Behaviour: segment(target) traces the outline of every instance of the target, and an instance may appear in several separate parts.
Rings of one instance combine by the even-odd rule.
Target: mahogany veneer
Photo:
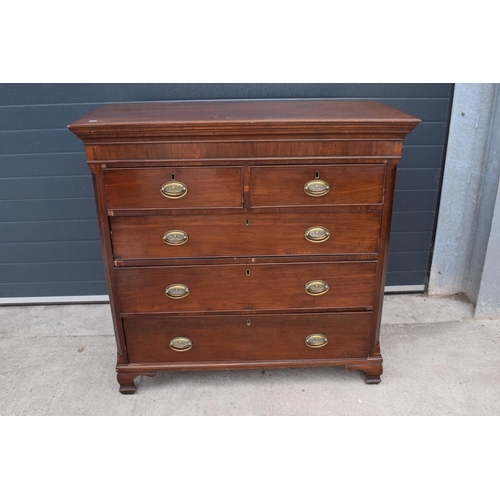
[[[122,313],[147,313],[151,312],[174,313],[193,311],[200,312],[211,312],[259,310],[334,309],[345,308],[360,309],[372,308],[374,299],[376,262],[355,262],[283,263],[276,264],[214,265],[210,263],[195,266],[155,267],[150,268],[136,267],[121,268],[115,271]],[[164,291],[167,286],[176,283],[185,284],[189,289],[189,296],[180,300],[173,300],[165,296]],[[329,286],[328,292],[317,296],[311,296],[305,292],[305,285],[310,281],[320,279],[326,281]]]
[[[191,317],[141,316],[126,317],[124,321],[125,327],[130,333],[127,337],[127,344],[130,361],[140,363],[157,362],[167,362],[174,363],[179,360],[179,354],[169,348],[169,334],[174,335],[180,330],[193,340],[193,348],[183,353],[183,361],[225,361],[229,357],[241,361],[264,360],[275,360],[278,355],[284,359],[311,359],[315,360],[365,357],[368,351],[372,313],[368,312],[321,314],[284,314],[279,317],[280,328],[276,328],[276,315],[265,315],[195,316]],[[312,322],[318,330],[331,331],[330,341],[322,348],[310,349],[304,342],[304,332],[308,331]],[[264,335],[266,342],[261,341]]]
[[[135,393],[134,378],[140,375],[153,376],[159,371],[344,365],[346,369],[365,371],[367,383],[379,383],[382,370],[379,333],[396,169],[404,137],[419,123],[418,119],[376,102],[336,101],[204,101],[107,105],[68,126],[83,141],[93,176],[100,232],[118,353],[116,370],[122,394]]]
[[[304,167],[250,167],[250,184],[252,188],[250,200],[250,207],[263,207],[280,206],[284,207],[299,206],[307,206],[312,207],[338,205],[377,205],[382,204],[384,183],[385,165],[354,165],[346,166],[342,165],[330,166],[319,165]],[[330,189],[328,196],[314,197],[308,196],[304,191],[303,187],[306,182],[317,177],[329,183]]]
[[[115,260],[140,259],[154,259],[200,257],[269,256],[371,254],[378,252],[381,212],[338,212],[333,219],[332,214],[327,212],[319,213],[296,213],[291,216],[287,213],[267,214],[215,215],[193,215],[125,217],[111,217],[112,240]],[[314,226],[328,227],[331,234],[328,239],[320,244],[311,244],[305,237],[305,231]],[[162,239],[164,233],[180,228],[188,235],[188,244],[180,246],[166,245]],[[134,239],[130,238],[131,233],[135,235]]]
[[[122,169],[108,170],[104,172],[104,179],[107,203],[108,208],[115,209],[127,208],[131,209],[150,208],[170,208],[181,209],[242,207],[242,173],[240,168],[164,168]],[[189,195],[178,199],[170,199],[159,195],[161,185],[173,177],[189,186]],[[224,186],[224,190],[219,190],[219,186]]]

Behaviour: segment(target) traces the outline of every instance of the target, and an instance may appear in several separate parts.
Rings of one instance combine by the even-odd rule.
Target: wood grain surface
[[[104,171],[104,178],[108,208],[169,208],[173,209],[192,208],[208,208],[241,207],[243,196],[242,176],[241,169],[237,167],[211,168],[196,168],[171,167],[167,168],[117,169]],[[163,184],[173,180],[178,181],[186,185],[188,192],[184,197],[176,199],[170,199],[162,195],[160,191]]]
[[[378,252],[378,240],[380,228],[381,212],[346,212],[334,213],[273,214],[211,215],[190,215],[146,217],[110,217],[115,259],[169,259],[201,257],[326,255],[332,254],[373,253]],[[317,226],[326,227],[330,233],[329,239],[316,244],[305,239],[305,233],[308,228]],[[188,236],[188,242],[180,246],[174,246],[164,243],[162,237],[169,230],[183,230]]]
[[[371,165],[323,166],[315,166],[257,167],[250,167],[250,206],[255,207],[304,205],[311,206],[338,205],[379,204],[383,203],[383,192],[385,165]],[[305,193],[304,188],[307,181],[319,180],[327,182],[331,190],[325,195],[320,197],[313,197]]]
[[[139,268],[117,268],[116,273],[122,311],[129,313],[163,312],[167,313],[253,310],[285,310],[289,309],[306,310],[341,308],[372,307],[375,284],[376,262],[329,262],[323,263],[261,264],[247,265],[215,265]],[[325,280],[330,288],[327,293],[317,296],[308,295],[305,291],[305,285],[312,280]],[[191,290],[187,297],[180,299],[172,299],[165,296],[165,288],[173,284],[184,284]]]
[[[158,135],[181,134],[186,137],[203,133],[213,135],[227,135],[239,133],[277,133],[281,131],[322,134],[336,132],[342,134],[353,133],[390,134],[400,137],[412,130],[420,120],[395,109],[378,102],[368,101],[284,100],[280,101],[233,101],[165,102],[129,104],[116,104],[104,106],[68,126],[76,135],[87,141],[100,138],[133,136],[154,137]]]
[[[199,317],[133,316],[124,319],[130,362],[137,363],[207,361],[239,361],[285,359],[361,358],[367,357],[372,313],[357,313],[313,314],[257,315],[249,317],[241,316],[203,316]],[[193,346],[189,351],[179,352],[170,349],[169,344],[171,339],[180,336],[187,337],[193,341]],[[312,333],[320,333],[326,335],[328,342],[325,346],[318,348],[311,348],[305,345],[305,338]]]

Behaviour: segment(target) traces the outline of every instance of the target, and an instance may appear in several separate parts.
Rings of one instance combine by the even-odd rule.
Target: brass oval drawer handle
[[[175,337],[170,340],[169,347],[175,351],[181,352],[186,351],[192,348],[193,344],[192,340],[190,338],[186,337]]]
[[[325,181],[317,179],[309,181],[304,185],[304,190],[307,195],[314,197],[320,197],[325,195],[329,192],[330,188],[329,184]]]
[[[307,336],[305,340],[305,343],[308,347],[313,348],[319,348],[324,346],[328,343],[328,339],[325,335],[321,334],[312,334],[308,336]]]
[[[314,281],[309,281],[305,286],[305,291],[310,295],[314,296],[318,296],[327,293],[329,289],[329,286],[325,281],[321,280],[312,280]]]
[[[185,285],[181,284],[173,284],[168,286],[165,290],[165,295],[170,298],[175,299],[180,299],[184,298],[188,296],[190,292],[189,288]]]
[[[174,246],[179,246],[187,243],[188,239],[188,234],[181,230],[170,230],[163,235],[162,239],[166,244]]]
[[[184,197],[188,191],[187,187],[184,183],[177,181],[170,181],[163,184],[160,190],[161,194],[166,197],[172,199],[176,199]]]
[[[325,241],[329,239],[330,233],[328,229],[324,227],[320,226],[311,227],[306,230],[305,235],[305,239],[313,243],[320,243]]]

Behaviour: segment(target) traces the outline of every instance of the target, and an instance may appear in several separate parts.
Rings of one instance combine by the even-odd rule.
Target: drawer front
[[[385,169],[384,164],[373,164],[371,165],[323,166],[254,167],[250,168],[250,202],[252,207],[301,206],[319,206],[383,204],[383,192]]]
[[[111,221],[114,255],[115,259],[148,259],[237,256],[309,255],[364,253],[377,253],[381,218],[380,212],[340,212],[335,213],[277,214],[270,215],[266,214],[228,215],[218,216],[212,215],[194,216],[190,215],[142,217],[112,217]]]
[[[368,354],[372,313],[337,313],[335,314],[275,315],[188,317],[128,317],[124,319],[124,324],[129,360],[133,363],[215,361],[240,361],[263,360],[359,358],[366,357]],[[314,347],[306,346],[306,338],[314,334],[316,341],[308,339]],[[318,347],[326,337],[327,343]],[[173,346],[176,350],[170,347],[171,341]]]
[[[269,310],[296,309],[372,307],[375,284],[376,262],[305,263],[237,265],[215,265],[139,268],[117,268],[116,273],[122,311],[126,313],[208,311]],[[309,293],[305,290],[308,283]]]
[[[171,167],[167,168],[138,168],[105,170],[104,179],[108,209],[160,209],[227,208],[242,207],[242,178],[241,169],[237,167],[217,168],[202,168]]]

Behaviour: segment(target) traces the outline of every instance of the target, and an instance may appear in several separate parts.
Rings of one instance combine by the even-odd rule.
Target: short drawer
[[[108,209],[184,209],[207,208],[233,208],[242,207],[243,194],[241,169],[237,167],[210,167],[204,168],[171,167],[167,168],[140,168],[112,169],[104,171],[104,181]]]
[[[111,217],[114,259],[150,259],[239,256],[310,255],[377,253],[381,218],[381,212],[348,212],[326,213],[281,214],[209,215],[192,215],[137,217]]]
[[[309,166],[250,167],[250,203],[252,207],[301,206],[369,205],[383,204],[385,165],[381,164],[372,164],[368,165]]]
[[[147,363],[176,362],[278,360],[354,358],[365,358],[368,354],[372,313],[337,313],[335,314],[276,315],[179,317],[141,317],[133,316],[123,319],[129,359],[130,363]]]
[[[372,308],[375,285],[376,261],[357,262],[297,263],[276,264],[179,266],[115,269],[122,312],[126,313],[211,311],[355,308]]]

